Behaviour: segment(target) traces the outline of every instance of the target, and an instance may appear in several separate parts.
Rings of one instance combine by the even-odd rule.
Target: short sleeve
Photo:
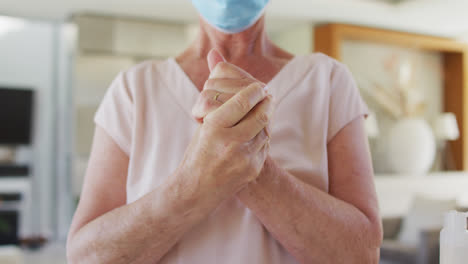
[[[351,73],[347,67],[339,62],[335,62],[334,65],[331,76],[329,110],[329,117],[327,139],[327,143],[331,141],[337,133],[353,120],[361,116],[367,117],[369,111],[367,106],[361,96],[358,88]]]
[[[95,124],[103,128],[107,133],[124,152],[129,155],[131,147],[132,135],[133,114],[134,110],[133,105],[133,96],[126,82],[124,72],[120,72],[111,84],[106,93],[94,117]]]

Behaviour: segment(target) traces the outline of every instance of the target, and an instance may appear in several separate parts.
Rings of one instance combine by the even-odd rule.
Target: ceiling
[[[271,4],[268,9],[269,21],[289,21],[289,24],[297,21],[326,22],[340,22],[371,26],[440,36],[455,37],[468,36],[468,0],[417,0],[395,1],[400,3],[394,5],[392,0],[272,0]],[[50,20],[61,20],[69,18],[74,13],[86,12],[103,14],[150,18],[155,19],[165,19],[177,21],[196,21],[196,13],[189,0],[73,0],[0,0],[0,14]],[[284,24],[276,22],[276,25]]]

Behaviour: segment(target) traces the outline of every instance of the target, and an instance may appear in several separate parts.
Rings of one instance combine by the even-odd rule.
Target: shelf
[[[29,178],[23,177],[15,177],[8,176],[4,177],[0,177],[0,193],[4,194],[9,193],[21,193],[23,198],[25,193],[29,193],[31,189],[31,183]]]
[[[22,200],[21,193],[8,193],[6,194],[0,193],[0,206],[5,203],[10,202],[16,202]]]
[[[451,199],[455,199],[459,208],[468,208],[468,172],[435,172],[427,175],[395,174],[376,175],[375,180],[376,189],[382,216],[387,217],[401,216],[406,214],[410,209],[413,198],[417,195],[423,196],[432,199],[440,199],[444,200]]]
[[[29,166],[27,165],[15,165],[17,164],[12,165],[0,164],[0,178],[5,177],[28,177],[29,175]]]

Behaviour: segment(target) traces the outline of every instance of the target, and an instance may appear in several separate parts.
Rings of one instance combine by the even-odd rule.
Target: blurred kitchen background
[[[272,0],[267,10],[267,25],[271,39],[281,47],[297,55],[323,52],[347,64],[354,75],[362,95],[372,112],[366,122],[385,232],[381,263],[438,263],[439,233],[443,223],[442,213],[454,209],[466,211],[468,203],[468,0]],[[93,116],[107,88],[118,72],[144,60],[163,59],[178,55],[197,35],[197,15],[189,0],[77,1],[37,0],[0,0],[0,263],[65,263],[65,242],[68,228],[79,197],[90,149],[94,127]]]

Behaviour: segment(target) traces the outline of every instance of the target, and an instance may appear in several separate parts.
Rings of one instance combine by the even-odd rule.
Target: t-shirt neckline
[[[172,68],[169,81],[175,85],[169,88],[172,92],[181,105],[190,116],[191,114],[191,110],[200,94],[200,92],[192,81],[186,73],[175,59],[174,57],[167,58],[170,68]],[[296,55],[287,62],[280,70],[267,84],[267,91],[274,96],[278,92],[276,83],[281,83],[282,76],[288,76],[289,69],[298,61],[301,56]]]
[[[176,68],[181,74],[186,81],[191,84],[191,88],[195,90],[199,95],[201,93],[198,89],[187,74],[175,59],[174,57],[173,57],[168,58],[168,59],[170,63],[175,65]],[[299,56],[296,55],[287,62],[278,72],[267,84],[268,89],[273,84],[274,84],[279,77],[285,73],[283,72],[287,72],[287,69],[297,60]]]

